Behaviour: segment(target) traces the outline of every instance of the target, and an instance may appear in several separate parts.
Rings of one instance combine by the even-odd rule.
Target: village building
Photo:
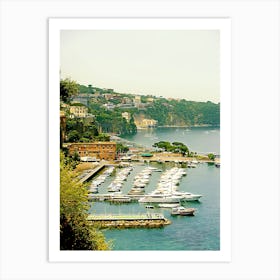
[[[122,115],[122,117],[126,119],[128,123],[130,121],[131,115],[129,112],[123,112]]]
[[[158,123],[158,121],[153,119],[135,119],[135,123],[138,129],[139,128],[145,128],[156,127]]]
[[[101,160],[115,160],[116,158],[116,142],[91,142],[89,143],[72,143],[67,145],[68,151],[69,149],[69,153],[72,157],[76,152],[80,157],[90,157],[95,158]]]
[[[88,112],[88,108],[82,105],[83,104],[76,105],[72,104],[70,107],[70,113],[72,116],[77,117],[83,118],[87,116]]]

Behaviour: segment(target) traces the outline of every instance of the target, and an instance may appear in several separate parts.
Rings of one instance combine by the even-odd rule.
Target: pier
[[[101,164],[94,169],[88,174],[83,178],[79,181],[83,183],[89,180],[101,170],[107,165],[103,163],[104,164]]]
[[[90,200],[97,201],[111,201],[111,203],[114,199],[117,200],[119,198],[118,195],[110,194],[111,193],[106,193],[104,194],[93,194],[90,198]],[[133,195],[125,194],[127,195],[122,195],[129,198],[130,198],[130,202],[135,202],[137,201],[145,195]],[[122,200],[118,201],[121,202],[121,201]]]
[[[114,214],[106,215],[102,214],[96,215],[89,215],[87,219],[90,222],[95,226],[102,228],[135,228],[139,227],[154,228],[159,228],[172,223],[167,219],[160,213],[144,213],[142,214],[133,214],[129,215],[125,214]]]

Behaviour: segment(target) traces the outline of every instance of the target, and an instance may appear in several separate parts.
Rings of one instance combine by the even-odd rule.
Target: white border
[[[182,260],[186,262],[209,261],[214,262],[221,261],[225,262],[230,261],[231,237],[231,211],[230,207],[231,203],[230,191],[231,177],[231,160],[230,156],[231,146],[231,123],[230,64],[231,54],[230,19],[190,19],[181,18],[177,19],[49,19],[49,26],[49,125],[49,198],[49,241],[49,261],[73,261],[77,262],[92,261],[96,262],[113,261],[133,262],[146,261],[177,262]],[[220,30],[220,48],[221,52],[220,61],[220,74],[221,118],[221,153],[222,157],[220,199],[221,203],[220,236],[220,251],[59,251],[59,244],[59,131],[59,82],[60,56],[60,30]]]

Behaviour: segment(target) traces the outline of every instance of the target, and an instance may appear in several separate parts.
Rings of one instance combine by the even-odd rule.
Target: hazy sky
[[[140,94],[187,99],[197,101],[211,101],[216,103],[220,102],[219,83],[219,59],[220,55],[219,38],[219,31],[190,31],[181,30],[175,31],[159,31],[155,30],[143,31],[76,31],[61,31],[61,78],[69,77],[81,84],[94,86],[102,88],[113,88],[116,92],[125,93]]]

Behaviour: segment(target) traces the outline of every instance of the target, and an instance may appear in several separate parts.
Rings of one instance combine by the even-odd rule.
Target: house
[[[126,119],[128,123],[130,120],[131,116],[129,112],[123,112],[122,115],[122,117]]]
[[[108,110],[111,110],[115,108],[116,106],[112,103],[107,103],[102,106],[104,107]]]
[[[70,107],[70,114],[75,117],[78,117],[83,118],[87,116],[88,112],[88,108],[82,104],[78,103],[76,104],[72,104]]]

